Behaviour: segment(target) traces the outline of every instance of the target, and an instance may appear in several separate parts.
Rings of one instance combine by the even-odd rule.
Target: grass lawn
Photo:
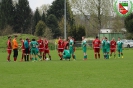
[[[77,60],[75,61],[59,61],[59,59],[56,51],[51,51],[52,59],[52,61],[24,62],[19,62],[20,58],[20,52],[19,55],[18,62],[13,62],[13,58],[12,57],[12,62],[7,62],[6,59],[6,53],[2,52],[0,54],[0,88],[133,88],[133,58],[132,53],[133,55],[133,50],[124,50],[124,59],[118,58],[120,59],[114,59],[112,58],[108,60],[104,60],[103,58],[96,60],[94,59],[94,55],[92,50],[88,50],[88,58],[90,58],[86,61],[83,61],[83,54],[81,50],[77,50],[76,52],[76,56]]]

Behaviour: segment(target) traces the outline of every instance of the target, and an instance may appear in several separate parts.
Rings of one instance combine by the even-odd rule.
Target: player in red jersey
[[[69,46],[69,42],[65,39],[64,40],[64,49],[68,48],[66,47]]]
[[[113,37],[110,43],[110,53],[111,51],[110,56],[111,58],[113,51],[114,53],[114,59],[116,56],[116,44],[117,46],[115,39]]]
[[[76,43],[74,37],[72,37],[73,42],[74,40],[74,46]],[[77,47],[73,46],[74,51],[75,53],[76,48]]]
[[[12,50],[11,40],[11,36],[8,37],[7,46],[7,53],[8,51],[7,61],[11,62],[10,61],[10,57]]]
[[[42,58],[44,50],[44,46],[43,41],[41,37],[39,37],[38,41],[37,41],[39,45],[40,46],[38,46],[41,58]]]
[[[96,38],[93,42],[92,46],[94,50],[95,55],[95,59],[97,59],[97,53],[98,55],[99,60],[100,58],[100,48],[101,42],[98,38],[98,36],[96,36]]]
[[[20,47],[22,50],[22,55],[20,60],[22,63],[25,53],[24,40],[21,38],[20,37],[21,47]]]
[[[63,56],[64,46],[64,41],[60,38],[62,37],[59,37],[58,44],[58,54],[60,58],[61,61],[63,57],[61,56]]]
[[[48,54],[50,61],[51,59],[51,57],[48,45],[49,42],[48,41],[45,37],[44,40],[44,56],[43,60],[46,60],[46,54]]]

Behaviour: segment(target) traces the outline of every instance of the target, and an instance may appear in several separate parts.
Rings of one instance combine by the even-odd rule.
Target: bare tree
[[[50,5],[48,4],[43,4],[43,5],[39,7],[39,11],[42,16],[43,11],[46,15],[47,13],[48,8],[49,10]]]
[[[114,0],[70,0],[72,8],[74,12],[74,14],[83,14],[85,18],[89,21],[90,26],[91,27],[88,29],[93,30],[93,32],[95,28],[96,31],[94,32],[98,32],[96,33],[100,32],[100,29],[104,27],[109,20],[110,22],[110,17],[113,16],[114,16],[114,11],[113,6]],[[87,18],[87,15],[90,15],[90,19]],[[90,29],[91,28],[92,28],[94,29]]]

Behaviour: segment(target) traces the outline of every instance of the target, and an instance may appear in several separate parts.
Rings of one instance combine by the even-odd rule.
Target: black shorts
[[[25,50],[25,54],[29,54],[30,50],[29,52],[29,48],[26,48]]]
[[[18,49],[13,49],[13,54],[14,52],[13,57],[17,58],[18,54]]]

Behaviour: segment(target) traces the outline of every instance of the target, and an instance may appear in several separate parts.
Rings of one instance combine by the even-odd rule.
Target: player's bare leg
[[[25,53],[22,52],[22,55],[20,61],[21,63],[23,61]]]
[[[73,60],[76,60],[76,57],[74,53],[72,55]]]
[[[97,59],[97,53],[95,51],[95,59]]]
[[[48,52],[49,59],[51,60],[51,56]]]
[[[10,63],[10,55],[12,54],[8,54],[7,58],[7,62],[8,60]]]
[[[64,59],[62,57],[62,52],[58,52],[58,54],[60,58],[60,60]]]
[[[98,52],[98,57],[100,60],[100,52]]]
[[[44,53],[40,52],[40,58],[42,61],[43,54]]]

